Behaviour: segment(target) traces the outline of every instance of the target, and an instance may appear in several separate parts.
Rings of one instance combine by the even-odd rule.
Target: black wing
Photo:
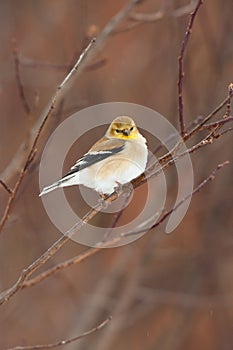
[[[122,145],[122,146],[110,149],[110,150],[97,151],[93,151],[89,153],[87,153],[75,163],[75,164],[70,170],[63,178],[67,176],[78,172],[90,166],[107,158],[115,154],[120,152],[124,149],[124,145]]]

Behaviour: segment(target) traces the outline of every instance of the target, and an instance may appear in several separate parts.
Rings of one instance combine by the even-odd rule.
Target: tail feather
[[[57,188],[61,187],[65,187],[75,185],[80,184],[78,175],[70,174],[57,181],[51,185],[48,186],[44,188],[43,189],[39,195],[40,196],[41,196],[50,192]]]
[[[54,183],[53,184],[44,188],[43,189],[39,195],[40,196],[41,196],[50,192],[51,191],[52,191],[57,188],[60,187],[61,182],[59,181],[58,181]]]

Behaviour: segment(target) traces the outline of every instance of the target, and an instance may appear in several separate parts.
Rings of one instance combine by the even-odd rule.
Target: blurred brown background
[[[232,164],[223,170],[215,180],[194,197],[185,219],[171,235],[164,235],[164,225],[132,244],[121,248],[104,250],[80,264],[55,275],[36,286],[22,291],[0,309],[0,349],[21,344],[41,344],[71,337],[91,328],[108,316],[113,314],[113,320],[106,328],[83,340],[64,347],[68,350],[75,349],[116,350],[135,349],[180,350],[184,349],[229,350],[233,347],[233,274],[232,253],[233,249],[232,228]],[[94,59],[95,64],[79,76],[52,117],[40,143],[39,152],[34,164],[22,185],[10,217],[0,237],[0,290],[10,287],[18,277],[22,269],[43,253],[60,235],[47,216],[38,194],[38,166],[40,154],[48,137],[58,124],[74,112],[91,105],[112,101],[126,101],[144,105],[157,110],[177,126],[177,58],[188,20],[187,15],[177,18],[165,18],[155,22],[146,23],[127,31],[110,36],[104,48]],[[113,1],[95,0],[9,0],[0,2],[0,108],[0,173],[4,170],[38,118],[67,71],[67,67],[74,62],[92,32],[100,32],[113,16],[126,4],[126,0]],[[225,98],[233,73],[233,28],[232,23],[233,1],[206,0],[198,13],[185,59],[184,101],[186,123],[199,115],[206,115]],[[228,134],[192,156],[196,184],[208,175],[217,164],[227,159],[232,160],[232,133]],[[189,1],[178,1],[146,0],[135,11],[148,13],[157,11],[164,5],[169,12],[184,5]],[[47,268],[77,254],[87,248],[70,241],[47,264]],[[20,97],[16,77],[13,55],[14,44],[18,47],[21,63],[20,68],[21,80],[31,113],[27,113]],[[175,200],[175,174],[172,170],[169,178],[170,200]],[[9,195],[0,187],[0,210],[1,216]],[[89,139],[82,143],[80,153],[84,153],[93,142]],[[16,177],[12,175],[9,185],[13,186]],[[120,27],[125,28],[131,21],[122,23]]]

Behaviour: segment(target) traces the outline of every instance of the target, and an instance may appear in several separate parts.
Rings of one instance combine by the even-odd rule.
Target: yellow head
[[[134,122],[130,117],[126,116],[122,116],[115,118],[111,124],[106,134],[106,135],[110,137],[123,139],[126,140],[137,139],[140,135],[138,130]]]

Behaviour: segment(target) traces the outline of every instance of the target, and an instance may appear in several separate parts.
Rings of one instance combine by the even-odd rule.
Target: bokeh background
[[[93,327],[111,314],[114,318],[107,327],[89,337],[64,347],[69,350],[75,349],[116,350],[135,349],[180,350],[184,349],[229,350],[233,347],[233,299],[232,176],[232,163],[199,194],[193,197],[191,205],[185,219],[171,235],[164,235],[164,225],[152,231],[131,245],[119,248],[103,250],[78,265],[70,267],[35,286],[18,293],[10,302],[1,307],[0,318],[0,348],[4,349],[18,345],[41,344],[69,338]],[[40,155],[49,136],[59,123],[76,111],[95,104],[113,101],[131,102],[144,105],[157,110],[177,127],[177,88],[178,68],[177,59],[189,16],[185,15],[177,18],[169,16],[125,30],[134,21],[124,21],[118,28],[119,32],[109,36],[105,45],[64,95],[48,124],[38,147],[38,153],[21,187],[10,216],[0,237],[0,289],[4,290],[15,282],[23,268],[40,256],[60,235],[47,216],[39,197],[38,170]],[[48,103],[56,88],[91,36],[100,33],[113,16],[125,5],[128,1],[92,0],[9,0],[0,2],[0,106],[0,173],[2,174]],[[186,123],[213,110],[227,96],[227,87],[233,77],[233,28],[232,23],[233,1],[205,0],[196,19],[185,59],[184,99]],[[200,183],[221,161],[232,160],[232,134],[228,133],[213,144],[192,155],[195,183]],[[169,14],[189,1],[165,0],[146,0],[133,11],[148,13],[153,13],[162,8]],[[41,270],[48,268],[83,251],[87,248],[70,241]],[[87,150],[103,131],[99,129],[93,132],[92,137],[84,138],[72,149],[66,161],[67,170],[77,157]],[[167,173],[168,190],[168,201],[173,204],[176,194],[176,173],[172,169]],[[20,77],[27,103],[26,109],[18,87],[13,52],[16,46],[18,50]],[[7,192],[0,187],[0,212],[2,216],[8,197]],[[8,185],[13,186],[18,172],[13,172],[8,178]],[[70,200],[77,204],[77,197],[70,191]],[[219,118],[225,113],[222,109]]]

